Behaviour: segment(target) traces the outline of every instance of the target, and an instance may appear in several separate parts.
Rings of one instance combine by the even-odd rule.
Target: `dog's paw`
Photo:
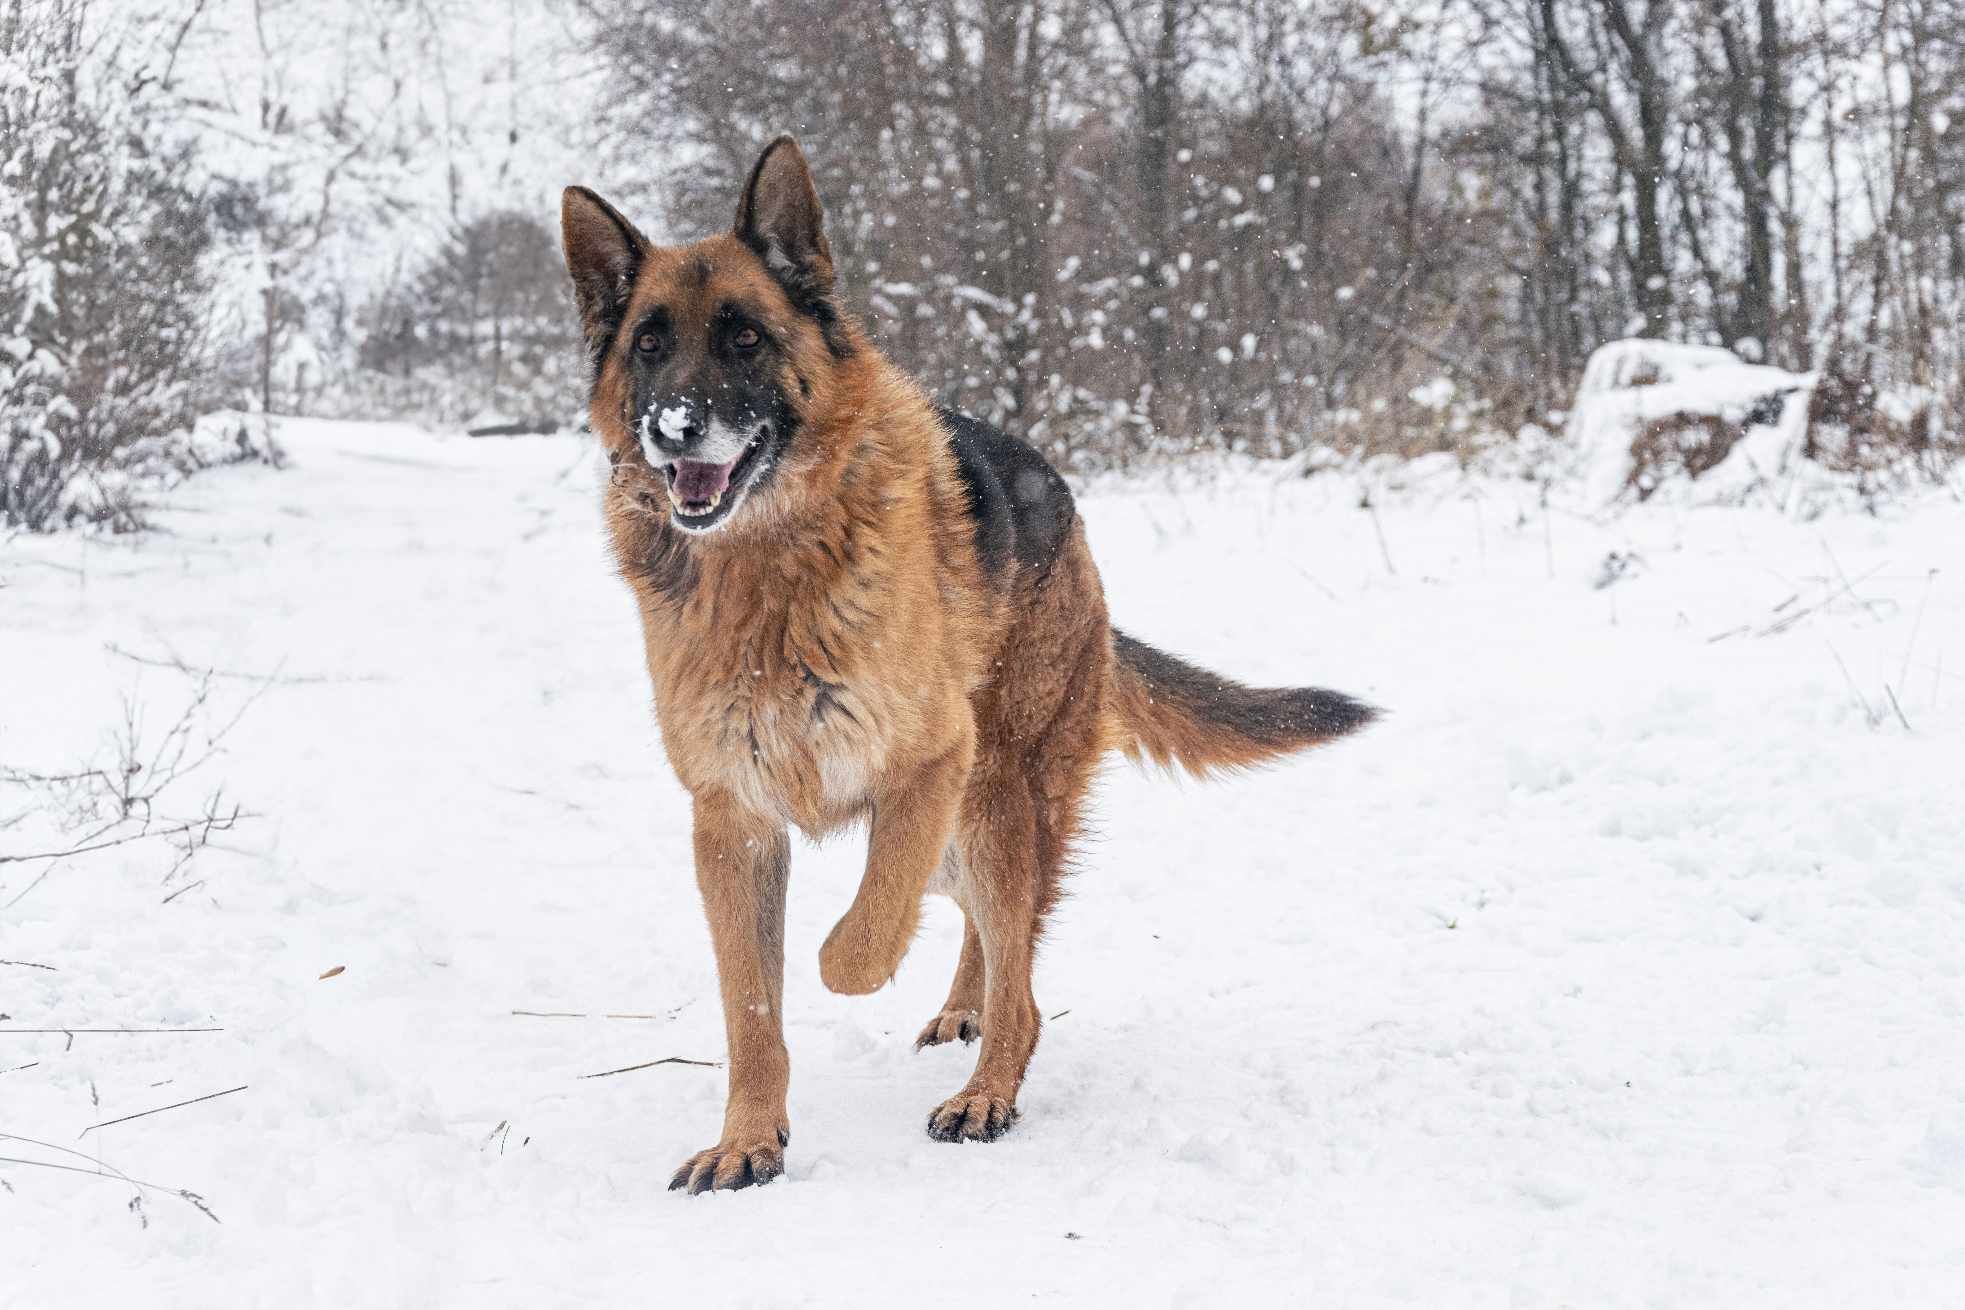
[[[914,1045],[916,1050],[957,1040],[966,1045],[975,1041],[981,1034],[981,1020],[976,1010],[944,1010],[928,1023],[917,1037]]]
[[[892,979],[907,951],[909,937],[906,933],[875,934],[855,911],[850,911],[833,928],[820,950],[820,970],[822,981],[829,990],[843,995],[865,995],[876,991]]]
[[[778,1129],[775,1140],[751,1144],[725,1143],[697,1152],[682,1164],[669,1182],[669,1191],[685,1190],[693,1196],[712,1190],[738,1190],[755,1185],[768,1184],[783,1173],[783,1151],[790,1137],[786,1130]]]
[[[928,1135],[938,1141],[994,1141],[1008,1131],[1019,1115],[1012,1100],[986,1093],[965,1091],[944,1102],[930,1114],[927,1125]]]

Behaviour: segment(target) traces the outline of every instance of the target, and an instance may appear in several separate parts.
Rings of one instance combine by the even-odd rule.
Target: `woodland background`
[[[1553,437],[1591,350],[1624,336],[1727,346],[1744,359],[1820,375],[1812,402],[1860,434],[1842,453],[1943,462],[1957,452],[1965,400],[1965,7],[1947,0],[477,0],[0,0],[0,523],[31,527],[126,516],[103,471],[276,455],[247,419],[174,442],[211,411],[403,418],[446,428],[577,427],[582,388],[555,228],[560,186],[592,184],[662,238],[685,239],[726,225],[742,172],[764,139],[789,129],[813,157],[844,282],[883,345],[948,402],[1013,426],[1078,471],[1203,451],[1462,452]]]

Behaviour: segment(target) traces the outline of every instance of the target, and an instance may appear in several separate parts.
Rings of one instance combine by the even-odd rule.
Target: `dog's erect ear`
[[[769,269],[791,291],[794,301],[831,294],[834,274],[831,251],[823,230],[823,211],[805,157],[793,137],[784,134],[769,144],[757,160],[742,194],[736,215],[735,234],[763,259]]]
[[[562,202],[562,232],[567,267],[572,279],[584,333],[598,363],[623,318],[648,242],[622,214],[593,192],[578,186],[565,189]]]

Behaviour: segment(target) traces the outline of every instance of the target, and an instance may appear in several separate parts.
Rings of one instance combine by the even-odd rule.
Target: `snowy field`
[[[655,741],[631,604],[603,555],[591,464],[569,440],[465,441],[389,426],[289,424],[292,468],[215,471],[181,488],[144,540],[15,539],[0,546],[0,765],[55,774],[111,759],[128,695],[155,741],[196,685],[168,661],[217,668],[198,733],[237,723],[170,798],[193,815],[213,784],[249,813],[180,871],[161,841],[0,868],[0,1157],[97,1169],[110,1178],[0,1162],[0,1307],[338,1307],[1217,1305],[1612,1306],[1959,1305],[1965,1282],[1965,507],[1942,491],[1879,518],[1644,506],[1611,521],[1538,510],[1531,485],[1438,480],[1361,499],[1354,475],[1103,486],[1082,500],[1118,622],[1144,638],[1253,681],[1318,681],[1392,710],[1367,736],[1241,781],[1203,786],[1111,768],[1100,788],[1098,826],[1037,973],[1047,1024],[1013,1134],[988,1147],[933,1143],[924,1116],[966,1077],[973,1049],[909,1049],[953,972],[961,919],[939,900],[895,985],[858,1001],[823,991],[815,952],[858,881],[858,839],[795,851],[786,1009],[793,1070],[788,1176],[768,1188],[692,1199],[664,1191],[673,1167],[718,1133],[723,1072],[661,1059],[722,1059],[715,977],[688,859],[688,809]],[[26,854],[75,836],[21,787],[0,787],[0,856]],[[216,1028],[214,1033],[82,1033],[87,1028]]]

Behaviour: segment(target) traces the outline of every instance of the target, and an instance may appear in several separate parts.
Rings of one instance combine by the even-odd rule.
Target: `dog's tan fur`
[[[838,993],[870,993],[893,977],[917,928],[921,899],[930,889],[952,896],[967,917],[961,962],[944,1008],[921,1033],[918,1046],[981,1037],[982,1052],[968,1083],[930,1115],[929,1132],[944,1139],[989,1140],[1008,1128],[1040,1025],[1030,986],[1033,949],[1058,887],[1094,767],[1107,749],[1121,748],[1200,767],[1241,765],[1335,734],[1286,725],[1265,741],[1209,718],[1206,689],[1182,696],[1117,656],[1098,574],[1075,516],[1048,563],[987,570],[949,434],[922,389],[885,359],[848,317],[816,318],[791,297],[753,243],[726,234],[677,248],[641,244],[618,323],[659,305],[681,320],[741,302],[784,344],[781,385],[798,418],[797,436],[769,477],[719,531],[685,540],[634,435],[623,340],[608,341],[593,289],[620,272],[608,243],[633,228],[590,193],[570,190],[563,215],[569,259],[598,354],[590,420],[614,463],[605,512],[618,562],[637,597],[658,721],[669,761],[694,798],[694,858],[718,967],[730,1054],[728,1106],[719,1142],[685,1161],[673,1182],[692,1191],[764,1183],[782,1170],[789,1066],[780,1023],[789,826],[817,836],[864,819],[871,833],[859,892],[819,949],[821,978]],[[739,206],[739,234],[761,214],[806,241],[804,270],[830,292],[832,271],[809,173],[796,145],[784,138],[767,149]]]

